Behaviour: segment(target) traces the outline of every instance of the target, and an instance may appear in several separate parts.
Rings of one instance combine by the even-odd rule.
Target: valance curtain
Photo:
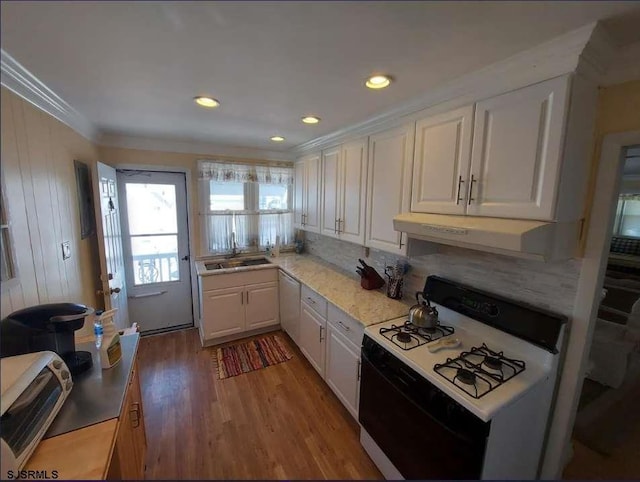
[[[199,179],[220,182],[256,182],[264,184],[269,184],[292,185],[294,173],[292,167],[284,167],[265,165],[255,165],[201,160],[199,163]]]
[[[619,200],[630,201],[640,201],[640,194],[632,193],[628,193],[630,194],[621,194],[620,193]]]
[[[279,236],[281,247],[294,246],[293,213],[291,207],[294,173],[293,167],[274,165],[257,165],[200,160],[198,163],[199,183],[204,244],[209,254],[225,254],[232,251],[234,239],[238,251],[253,252],[262,250],[276,242],[276,236]],[[244,209],[237,210],[227,209],[213,210],[214,186],[223,183],[244,183]],[[260,208],[260,185],[277,185],[286,187],[288,198],[287,206],[276,209]]]

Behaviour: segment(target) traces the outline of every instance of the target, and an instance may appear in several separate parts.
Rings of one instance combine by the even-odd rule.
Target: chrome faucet
[[[236,257],[238,253],[236,240],[235,236],[235,232],[232,232],[231,235],[231,243],[232,247],[231,254],[229,257]]]

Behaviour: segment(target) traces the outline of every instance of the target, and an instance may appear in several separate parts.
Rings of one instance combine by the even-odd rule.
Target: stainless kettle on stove
[[[435,328],[438,324],[438,312],[436,308],[430,305],[428,298],[424,296],[423,292],[417,291],[416,296],[417,304],[411,307],[409,314],[409,322],[413,324],[414,326],[422,328]],[[419,301],[422,296],[423,302]]]

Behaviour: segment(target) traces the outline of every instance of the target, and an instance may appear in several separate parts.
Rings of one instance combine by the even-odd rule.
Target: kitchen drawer
[[[278,280],[278,270],[276,265],[271,269],[266,269],[254,270],[225,274],[219,274],[200,277],[201,290],[204,291],[242,286],[261,283],[269,282]]]
[[[354,319],[332,304],[328,304],[328,311],[327,320],[332,325],[341,333],[347,337],[350,341],[354,343],[359,350],[361,346],[364,333],[364,327],[361,323]]]
[[[304,302],[323,318],[327,318],[327,303],[326,299],[314,291],[309,288],[305,285],[302,285],[301,290],[301,300]]]

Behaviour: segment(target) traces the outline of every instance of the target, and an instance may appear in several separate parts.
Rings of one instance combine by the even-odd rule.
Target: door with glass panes
[[[122,236],[126,270],[130,320],[138,323],[141,332],[148,333],[193,325],[193,318],[187,218],[186,183],[185,173],[128,170],[118,170],[118,186],[122,207]]]

